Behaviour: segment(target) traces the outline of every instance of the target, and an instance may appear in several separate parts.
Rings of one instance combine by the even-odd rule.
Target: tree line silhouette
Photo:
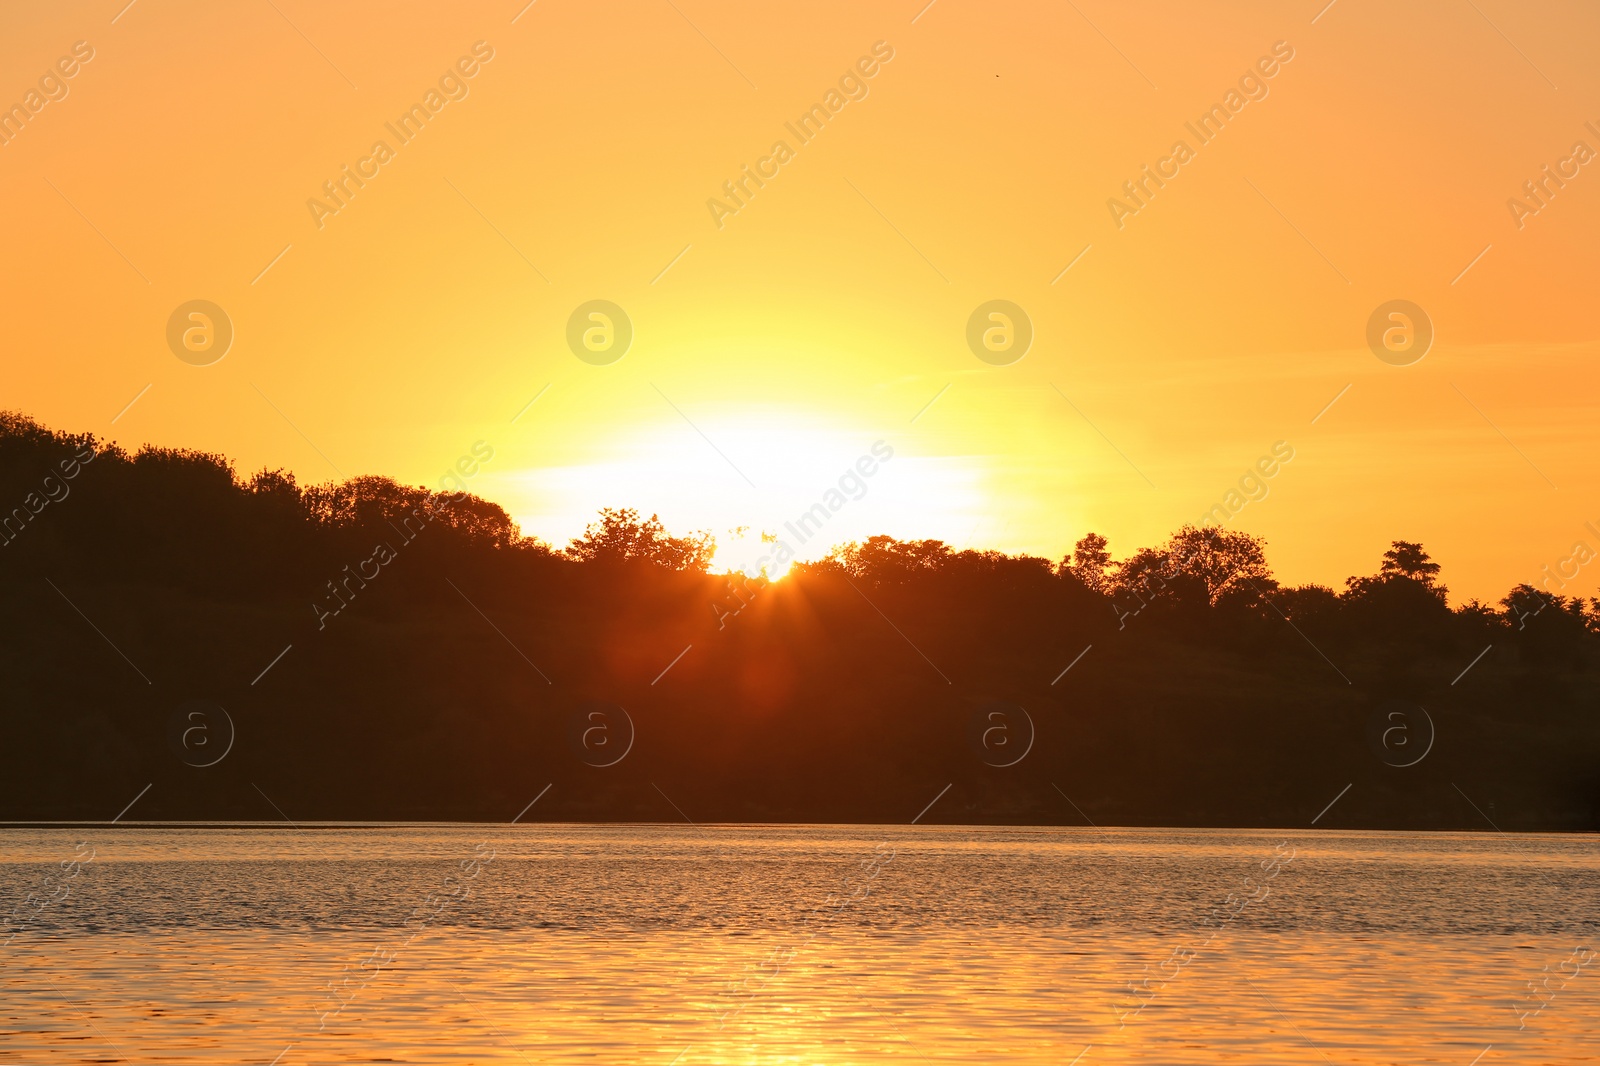
[[[1496,603],[1450,606],[1439,568],[1419,543],[1395,541],[1370,574],[1348,578],[1343,589],[1283,586],[1272,576],[1263,539],[1241,531],[1190,526],[1117,560],[1104,536],[1086,534],[1061,561],[876,536],[791,568],[783,579],[714,573],[711,534],[672,535],[656,517],[610,508],[564,549],[524,536],[496,503],[369,476],[307,487],[282,470],[242,476],[219,454],[149,447],[137,450],[0,414],[0,567],[5,625],[0,651],[0,820],[108,819],[149,782],[135,817],[194,819],[509,819],[549,783],[535,818],[593,820],[906,822],[945,784],[952,784],[925,822],[1306,826],[1349,783],[1319,827],[1593,829],[1600,814],[1596,655],[1600,603],[1519,584]],[[201,767],[174,743],[174,716],[198,705],[223,711],[208,721],[220,760]],[[1406,766],[1373,749],[1371,723],[1401,707],[1414,727]]]

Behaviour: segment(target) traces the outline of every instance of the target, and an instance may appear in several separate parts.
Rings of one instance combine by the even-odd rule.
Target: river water
[[[0,829],[0,901],[11,915],[0,934],[0,1063],[652,1063],[1200,1063],[1584,1063],[1600,1059],[1600,854],[1594,836],[1303,831],[831,826],[361,826],[123,825]]]

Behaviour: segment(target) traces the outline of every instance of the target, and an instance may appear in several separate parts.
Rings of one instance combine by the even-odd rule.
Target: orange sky
[[[1576,3],[1436,2],[1185,5],[818,2],[746,5],[715,0],[414,4],[112,0],[0,7],[0,104],[53,93],[0,149],[5,224],[0,291],[6,329],[0,403],[60,428],[228,453],[244,471],[285,465],[306,481],[371,472],[432,484],[479,439],[495,450],[469,488],[506,505],[527,531],[562,544],[603,504],[658,511],[671,528],[779,527],[812,505],[880,439],[894,454],[806,548],[881,532],[1057,556],[1087,530],[1105,532],[1120,555],[1199,518],[1280,440],[1295,454],[1230,524],[1264,536],[1281,579],[1331,583],[1372,569],[1390,538],[1421,539],[1443,564],[1455,598],[1495,596],[1567,555],[1600,513],[1593,292],[1600,180],[1586,165],[1520,227],[1506,202],[1600,129],[1599,11]],[[1367,350],[1367,318],[1393,298],[1423,306],[1437,335],[1421,362],[1393,367]],[[167,348],[168,317],[194,298],[222,306],[236,333],[225,359],[195,367]],[[635,332],[621,361],[591,366],[567,349],[567,317],[595,298],[622,306]],[[1035,334],[1024,359],[995,367],[967,348],[968,316],[994,298],[1023,307]],[[1206,145],[1187,129],[1279,43],[1293,54]],[[893,51],[808,144],[786,130],[880,42]],[[1120,229],[1106,203],[1181,139],[1194,154]],[[706,203],[781,140],[793,154],[720,229]],[[306,203],[383,140],[394,155],[322,226]],[[449,78],[425,129],[405,145],[386,129],[482,43],[493,57]],[[58,83],[45,77],[82,40],[94,55]],[[1564,591],[1594,592],[1587,570]]]

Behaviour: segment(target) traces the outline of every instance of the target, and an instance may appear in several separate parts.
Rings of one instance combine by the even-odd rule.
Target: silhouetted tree
[[[1330,588],[1317,583],[1294,587],[1280,588],[1272,595],[1272,604],[1288,619],[1297,624],[1306,624],[1320,628],[1330,623],[1336,618],[1339,607],[1338,595]]]
[[[1400,541],[1393,541],[1390,549],[1384,553],[1380,569],[1380,577],[1404,577],[1431,588],[1435,588],[1434,582],[1441,569],[1441,565],[1433,561],[1420,543]]]
[[[1225,605],[1232,609],[1259,608],[1277,587],[1264,556],[1264,540],[1246,533],[1182,526],[1163,547],[1141,549],[1115,567],[1110,583],[1119,618],[1154,606],[1158,615],[1181,613],[1193,619],[1199,609]]]
[[[1243,532],[1199,528],[1187,524],[1173,535],[1165,550],[1173,572],[1180,576],[1192,576],[1203,582],[1209,602],[1214,605],[1226,599],[1242,602],[1256,603],[1278,586],[1265,559],[1265,540]]]
[[[1102,535],[1090,532],[1077,541],[1072,552],[1062,560],[1060,569],[1075,578],[1087,588],[1104,594],[1109,591],[1111,583],[1108,571],[1112,564],[1107,538]]]
[[[578,561],[602,563],[643,562],[669,570],[706,572],[715,552],[715,540],[709,532],[701,531],[682,537],[674,537],[668,533],[656,514],[642,521],[638,511],[631,508],[618,509],[604,508],[597,521],[590,523],[582,537],[572,540],[566,553]]]
[[[938,572],[952,556],[952,549],[940,540],[901,541],[880,534],[860,543],[851,543],[835,548],[831,553],[849,576],[875,583],[902,583],[914,577]]]
[[[1416,601],[1418,592],[1425,593],[1443,606],[1449,590],[1435,581],[1442,567],[1431,559],[1421,544],[1394,540],[1390,549],[1385,552],[1377,575],[1369,577],[1351,577],[1346,579],[1347,596],[1357,600],[1377,598],[1393,604],[1403,604]]]

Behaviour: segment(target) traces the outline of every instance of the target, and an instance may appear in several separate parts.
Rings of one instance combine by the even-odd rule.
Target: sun
[[[772,405],[756,410],[666,410],[665,417],[638,423],[578,463],[519,470],[485,478],[488,492],[508,503],[523,529],[559,547],[580,534],[602,507],[631,507],[644,516],[655,514],[674,536],[706,531],[717,541],[712,570],[781,579],[795,562],[823,559],[835,546],[879,534],[941,538],[962,546],[988,510],[982,457],[918,455],[908,434],[791,407]]]
[[[796,560],[785,556],[782,562],[777,561],[777,532],[770,530],[756,530],[745,527],[737,527],[724,536],[717,536],[717,549],[712,560],[711,568],[714,573],[739,572],[750,578],[763,575],[768,581],[778,581],[787,576]]]

